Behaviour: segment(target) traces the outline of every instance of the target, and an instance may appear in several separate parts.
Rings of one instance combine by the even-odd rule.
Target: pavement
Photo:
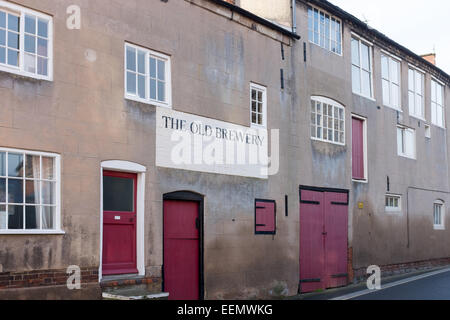
[[[346,287],[327,290],[325,291],[299,295],[287,298],[287,300],[450,300],[450,266],[418,271],[416,272],[390,277],[382,277],[381,290],[368,290],[366,283],[355,284]]]

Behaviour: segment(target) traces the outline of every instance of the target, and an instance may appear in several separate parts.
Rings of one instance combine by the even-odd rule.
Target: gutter
[[[296,40],[302,39],[299,35],[294,32],[281,27],[278,25],[260,17],[248,11],[243,9],[240,7],[227,2],[222,0],[209,0],[209,1],[221,6],[225,7],[229,9],[233,12],[235,12],[252,20],[260,24],[270,28],[279,32]]]

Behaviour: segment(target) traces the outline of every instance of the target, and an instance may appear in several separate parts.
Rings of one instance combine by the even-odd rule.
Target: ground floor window
[[[434,228],[438,230],[440,230],[444,229],[444,202],[439,200],[434,203]]]
[[[401,210],[401,197],[396,195],[386,195],[385,200],[385,208],[387,212],[400,212]]]
[[[54,231],[59,230],[59,205],[60,201],[59,182],[59,177],[60,159],[58,155],[28,151],[0,148],[0,233],[4,232],[25,233],[29,231]]]

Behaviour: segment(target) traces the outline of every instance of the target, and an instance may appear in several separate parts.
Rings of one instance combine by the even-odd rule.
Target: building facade
[[[22,0],[0,3],[0,298],[101,298],[101,292],[122,285],[145,285],[150,293],[168,292],[171,299],[219,299],[280,297],[348,284],[362,278],[368,265],[381,265],[386,272],[449,262],[446,206],[449,200],[447,113],[449,75],[326,1],[284,1],[274,16],[267,17],[264,4],[253,9],[249,0],[241,6],[220,0],[138,1],[46,1]],[[70,266],[81,269],[82,290],[67,290]]]

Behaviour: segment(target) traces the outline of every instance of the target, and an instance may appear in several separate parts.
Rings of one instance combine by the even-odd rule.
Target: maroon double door
[[[338,287],[347,285],[348,279],[347,269],[348,225],[348,191],[314,188],[304,188],[300,190],[300,291],[303,293],[312,292],[317,290]]]
[[[163,270],[164,274],[163,281],[164,291],[169,293],[169,300],[197,300],[202,299],[202,246],[201,242],[202,230],[202,219],[201,215],[202,205],[202,200],[185,200],[191,198],[196,199],[188,194],[181,193],[165,197],[163,206],[164,218],[164,240],[163,249],[164,263]]]

